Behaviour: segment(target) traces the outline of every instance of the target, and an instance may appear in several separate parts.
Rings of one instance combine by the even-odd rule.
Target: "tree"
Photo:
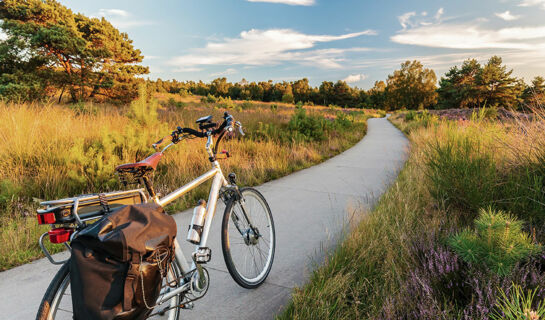
[[[476,84],[483,101],[481,106],[502,107],[514,107],[518,105],[519,101],[518,97],[520,96],[524,88],[524,84],[516,78],[511,76],[513,70],[507,71],[507,67],[502,65],[502,60],[499,56],[494,56],[489,59],[487,63],[476,76]]]
[[[255,100],[262,101],[264,96],[264,92],[263,88],[254,82],[251,82],[248,86],[248,88],[250,92],[251,99]]]
[[[423,65],[418,61],[407,61],[401,64],[401,69],[388,76],[386,93],[387,107],[393,110],[404,108],[411,109],[418,109],[429,108],[437,102],[436,83],[437,79],[433,70],[423,68]]]
[[[292,86],[294,99],[296,101],[307,102],[309,99],[310,87],[307,78],[303,78],[303,79],[295,81]]]
[[[478,107],[481,105],[483,98],[476,84],[476,76],[481,72],[482,68],[478,62],[474,59],[469,59],[464,61],[461,67],[452,67],[439,82],[440,87],[438,89],[438,108],[442,109],[447,108],[473,108]]]
[[[319,88],[319,92],[321,97],[321,102],[323,105],[327,105],[331,104],[333,99],[334,93],[333,86],[334,86],[333,82],[325,81],[323,81]]]
[[[374,84],[373,88],[370,89],[368,93],[369,95],[369,107],[379,109],[386,109],[386,83],[383,81],[376,81]]]
[[[345,106],[349,106],[353,105],[354,98],[352,94],[352,90],[347,84],[345,81],[339,80],[334,84],[333,89],[333,94],[334,104],[345,107]]]
[[[210,94],[217,96],[226,97],[229,91],[230,86],[232,86],[231,83],[228,83],[226,77],[221,77],[223,78],[218,78],[213,80],[210,85]]]
[[[522,97],[526,106],[533,107],[541,106],[545,105],[545,78],[540,76],[536,76],[532,81],[532,85],[525,88]]]
[[[143,59],[140,51],[134,48],[126,33],[121,33],[103,18],[89,18],[81,14],[75,14],[69,9],[54,0],[5,0],[0,3],[1,30],[7,35],[7,39],[0,42],[1,47],[16,44],[16,50],[11,52],[23,61],[32,61],[32,64],[16,65],[20,68],[4,71],[16,78],[22,69],[38,76],[41,82],[40,86],[44,88],[51,85],[61,90],[60,99],[66,88],[74,101],[100,95],[113,99],[130,99],[136,96],[137,75],[148,73],[148,68],[138,65]],[[45,71],[49,73],[48,78],[40,77]]]

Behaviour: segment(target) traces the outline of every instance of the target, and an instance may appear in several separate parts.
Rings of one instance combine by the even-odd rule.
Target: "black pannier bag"
[[[165,213],[162,207],[154,204],[136,204],[122,207],[110,213],[77,234],[72,242],[70,269],[71,293],[75,320],[119,319],[145,319],[149,314],[159,295],[163,278],[174,256],[174,240],[177,231],[174,219]]]

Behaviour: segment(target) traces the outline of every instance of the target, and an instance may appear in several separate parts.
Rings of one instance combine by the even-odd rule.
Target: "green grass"
[[[516,255],[516,260],[511,261],[512,269],[502,271],[499,277],[491,267],[482,268],[478,263],[459,263],[462,259],[447,244],[449,237],[473,225],[478,212],[483,207],[505,211],[514,219],[520,219],[525,243],[545,243],[543,216],[545,209],[545,188],[544,181],[545,139],[543,111],[536,110],[536,118],[533,122],[516,121],[505,123],[496,122],[484,117],[475,117],[472,121],[458,122],[442,121],[425,113],[421,115],[412,114],[408,120],[402,115],[393,116],[392,122],[409,135],[411,146],[409,159],[394,184],[381,198],[376,206],[334,251],[329,253],[323,265],[314,271],[308,284],[294,290],[291,301],[277,319],[412,319],[461,318],[465,312],[479,318],[488,316],[485,310],[494,308],[495,289],[511,279],[517,279],[532,289],[540,280],[529,280],[524,270],[539,270],[539,262],[532,262],[528,254]],[[445,275],[445,269],[428,265],[432,256],[441,256],[446,265],[455,267]],[[530,251],[534,254],[542,251],[538,244]],[[493,245],[486,249],[497,250]]]
[[[123,189],[114,173],[114,167],[120,164],[140,160],[154,152],[150,145],[179,126],[195,128],[195,119],[211,113],[216,121],[220,121],[224,111],[228,111],[245,126],[246,137],[223,142],[221,148],[229,151],[232,157],[221,162],[223,172],[236,172],[242,185],[257,185],[318,163],[347,149],[361,139],[366,131],[366,118],[375,115],[374,111],[366,111],[351,117],[349,122],[333,110],[323,107],[307,107],[304,115],[297,116],[304,123],[316,119],[321,125],[317,135],[314,127],[309,128],[300,124],[289,125],[296,112],[295,106],[283,104],[271,109],[269,104],[231,101],[200,102],[200,97],[182,97],[175,95],[162,95],[153,100],[142,91],[140,97],[130,106],[116,106],[89,104],[64,105],[42,104],[0,104],[0,157],[4,160],[0,169],[0,265],[0,271],[42,257],[38,244],[38,236],[49,228],[36,226],[35,211],[38,204],[32,199],[52,199],[88,193]],[[168,150],[158,167],[154,179],[155,191],[165,194],[210,169],[202,139],[186,140]],[[198,199],[206,197],[207,188],[206,184],[166,209],[172,212],[193,206]],[[63,245],[53,247],[53,251],[63,250]]]

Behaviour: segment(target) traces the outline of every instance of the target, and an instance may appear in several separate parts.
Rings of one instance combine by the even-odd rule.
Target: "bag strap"
[[[137,287],[137,281],[139,274],[140,265],[141,261],[140,254],[136,253],[132,253],[131,261],[129,262],[129,266],[126,277],[124,287],[123,310],[128,311],[132,309],[133,299],[134,301],[134,295],[136,291]]]
[[[102,206],[105,213],[109,213],[111,211],[110,207],[108,203],[108,198],[107,200],[106,194],[102,193],[99,193],[98,196],[99,201],[101,206]]]

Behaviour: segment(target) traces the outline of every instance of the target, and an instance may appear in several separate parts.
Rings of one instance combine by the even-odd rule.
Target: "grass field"
[[[545,243],[545,136],[543,111],[536,110],[534,121],[515,120],[501,123],[476,114],[471,121],[441,121],[427,113],[406,119],[404,115],[393,116],[392,122],[409,135],[411,146],[409,159],[397,180],[376,206],[312,275],[309,284],[295,290],[290,304],[278,319],[498,319],[510,314],[520,315],[508,319],[539,319],[533,316],[543,311],[542,301],[545,297],[545,261],[541,244]]]
[[[140,160],[153,153],[152,143],[171,132],[176,126],[195,127],[194,120],[210,113],[219,122],[224,111],[228,111],[243,124],[247,136],[225,142],[221,148],[229,151],[232,157],[221,162],[224,172],[236,172],[242,185],[256,185],[317,163],[346,150],[365,135],[367,117],[378,115],[373,111],[343,110],[321,107],[308,107],[222,100],[210,103],[193,96],[183,98],[176,95],[160,95],[153,99],[146,98],[142,91],[141,98],[129,106],[117,106],[84,104],[66,105],[44,104],[0,104],[0,156],[2,163],[0,170],[0,271],[42,256],[37,241],[40,234],[47,230],[46,226],[39,227],[34,216],[38,199],[53,199],[85,193],[123,189],[113,171],[115,165]],[[154,180],[156,191],[164,194],[205,172],[210,166],[205,153],[203,139],[185,140],[169,150],[159,165]],[[206,197],[208,185],[204,185],[167,209],[172,212],[192,206],[201,198]],[[62,250],[62,246],[49,246],[54,251]]]

